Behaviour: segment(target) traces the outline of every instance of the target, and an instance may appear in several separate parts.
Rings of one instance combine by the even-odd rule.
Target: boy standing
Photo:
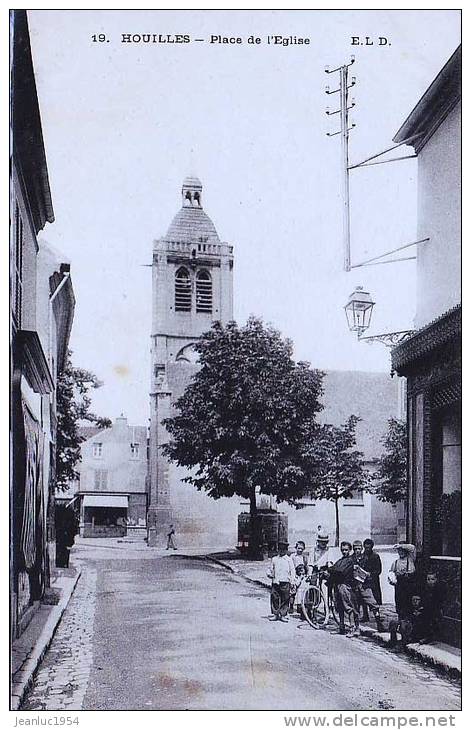
[[[351,554],[352,544],[346,541],[342,541],[340,547],[342,557],[332,566],[329,569],[334,585],[337,589],[339,617],[340,621],[340,633],[345,635],[345,614],[349,617],[350,626],[347,636],[359,636],[359,614],[357,602],[357,597],[354,588],[355,584],[354,573],[354,560]]]
[[[371,581],[371,574],[366,570],[364,557],[362,552],[363,546],[361,540],[355,540],[353,544],[354,571],[355,583],[354,589],[357,595],[357,601],[359,605],[363,605],[366,609],[371,608],[376,621],[378,631],[382,632],[385,630],[380,617],[380,610],[372,592]]]
[[[304,554],[305,548],[305,542],[301,540],[298,540],[295,545],[295,552],[290,556],[293,562],[295,569],[300,565],[307,567],[307,558]]]
[[[363,541],[363,562],[362,567],[370,573],[371,587],[373,595],[378,605],[382,605],[382,594],[380,582],[380,576],[382,572],[382,564],[380,556],[374,549],[374,543],[372,539],[368,538]]]
[[[275,617],[274,620],[287,621],[286,615],[289,609],[290,594],[291,586],[295,586],[295,570],[293,562],[291,558],[288,554],[288,543],[284,542],[279,542],[279,555],[272,558],[271,565],[267,575],[272,579],[271,600],[271,610]]]

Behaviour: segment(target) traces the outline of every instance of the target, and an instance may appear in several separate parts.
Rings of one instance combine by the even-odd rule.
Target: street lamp
[[[369,328],[373,309],[375,303],[372,299],[370,293],[363,290],[363,287],[357,286],[350,296],[347,303],[344,307],[348,324],[350,330],[357,333],[358,340],[369,343],[376,342],[380,342],[388,347],[393,347],[401,342],[414,333],[415,330],[411,330],[379,334],[374,336],[362,337],[363,333]]]
[[[365,330],[369,328],[373,309],[375,303],[372,298],[369,292],[364,291],[362,286],[357,286],[350,296],[347,303],[344,307],[350,331],[356,332],[359,340]]]

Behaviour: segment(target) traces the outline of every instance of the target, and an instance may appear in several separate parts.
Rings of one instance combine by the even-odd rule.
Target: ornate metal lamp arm
[[[378,335],[363,337],[358,334],[358,340],[370,344],[374,342],[380,342],[390,348],[394,347],[415,333],[415,330],[406,330],[408,331],[403,331],[379,334]]]

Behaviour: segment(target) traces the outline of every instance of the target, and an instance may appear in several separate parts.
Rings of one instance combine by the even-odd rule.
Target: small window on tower
[[[130,444],[131,450],[131,458],[134,459],[138,459],[139,457],[139,443],[132,443]]]
[[[191,312],[191,282],[189,273],[184,267],[177,270],[175,277],[175,311],[186,312]]]
[[[196,312],[212,313],[212,284],[211,277],[208,271],[202,270],[197,273],[196,282]]]

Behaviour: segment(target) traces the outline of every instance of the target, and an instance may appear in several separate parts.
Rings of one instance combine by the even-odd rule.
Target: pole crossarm
[[[371,156],[360,162],[353,165],[349,166],[349,170],[358,168],[364,165],[372,160],[376,159],[381,156],[404,145],[407,145],[420,136],[419,134],[416,134],[399,143],[394,145]],[[413,155],[410,157],[414,157],[417,155]]]
[[[350,166],[349,170],[362,168],[370,166],[385,164],[391,162],[400,161],[404,160],[417,158],[417,154],[412,154],[414,155],[409,155],[391,158],[386,160],[379,161],[373,162],[365,162],[358,165]]]
[[[415,245],[421,244],[430,241],[430,237],[427,237],[423,239],[408,243],[367,260],[354,265],[350,268],[356,268],[370,264],[377,261],[382,258]],[[401,259],[394,259],[397,260],[408,260],[408,258],[403,258]],[[380,262],[383,263],[391,263],[394,261],[388,261],[386,262]],[[411,259],[417,257],[410,257]]]
[[[369,263],[357,264],[352,264],[351,267],[352,269],[361,267],[366,266],[372,266],[377,265],[394,263],[404,261],[416,260],[418,258],[415,256],[408,257],[401,257],[384,261],[378,261]]]

